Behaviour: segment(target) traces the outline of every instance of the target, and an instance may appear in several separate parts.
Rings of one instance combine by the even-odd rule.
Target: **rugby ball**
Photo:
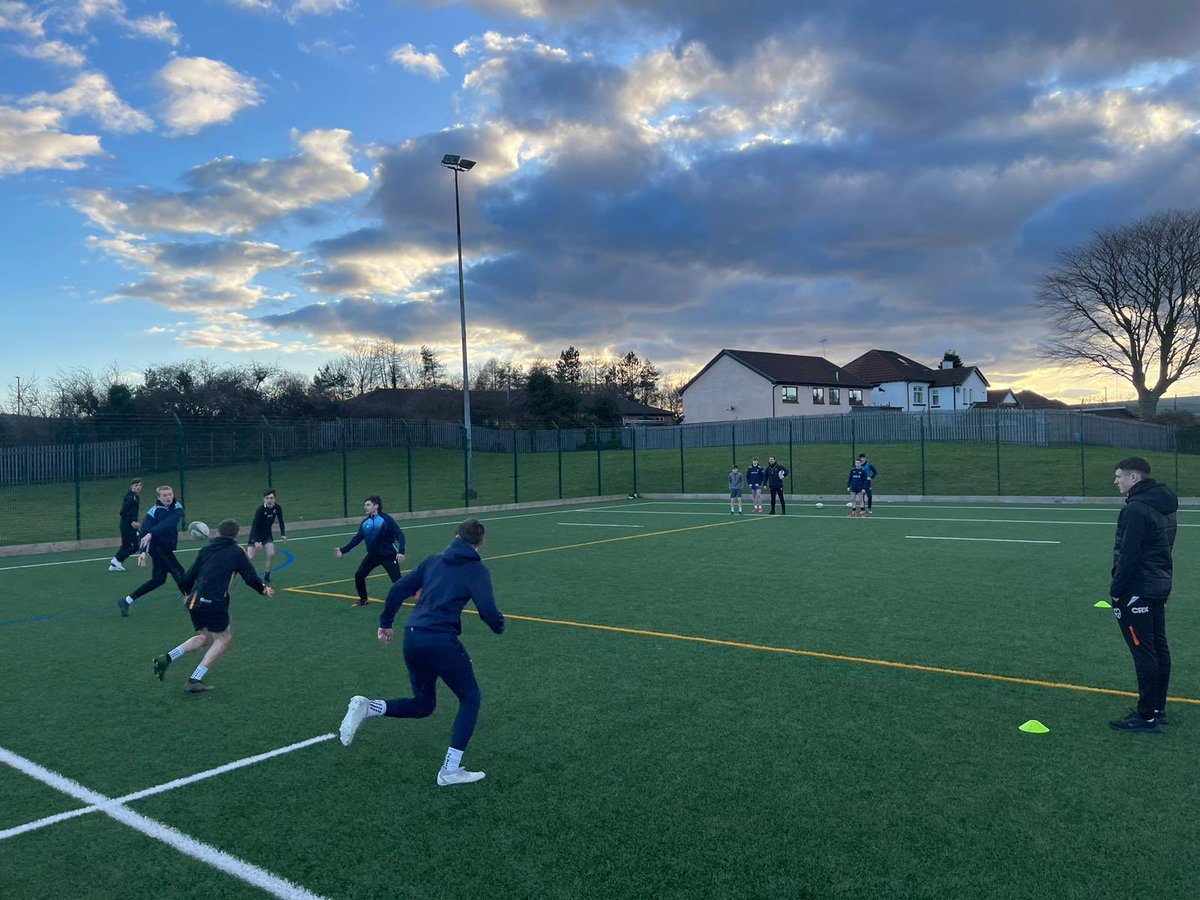
[[[846,505],[848,508],[852,508],[853,506],[853,501],[849,501],[851,502],[847,502]]]
[[[201,521],[195,521],[188,526],[189,534],[196,539],[208,539],[210,532],[208,525]]]
[[[818,502],[815,504],[816,508],[823,508],[823,504],[822,502]]]

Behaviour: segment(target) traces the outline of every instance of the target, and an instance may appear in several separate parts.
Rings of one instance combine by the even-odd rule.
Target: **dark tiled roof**
[[[962,366],[953,368],[933,370],[930,380],[931,385],[935,387],[943,387],[963,384],[973,372],[978,374],[981,380],[987,385],[987,380],[975,366]]]
[[[889,382],[931,382],[934,372],[930,367],[894,351],[886,350],[872,349],[846,365],[845,370],[875,386]]]
[[[1021,407],[1027,409],[1043,409],[1047,408],[1058,409],[1066,409],[1071,407],[1063,401],[1048,398],[1031,390],[1023,390],[1014,393],[1020,403]]]
[[[848,370],[820,357],[780,353],[723,349],[685,386],[684,391],[722,356],[727,356],[739,362],[774,384],[825,386],[867,389],[871,387],[870,383],[852,374]]]
[[[987,391],[987,400],[978,402],[972,404],[973,408],[998,408],[1002,403],[1010,394],[1016,399],[1016,394],[1007,389],[991,389]],[[1018,398],[1015,407],[1012,403],[1004,404],[1010,408],[1014,408],[1022,406]]]

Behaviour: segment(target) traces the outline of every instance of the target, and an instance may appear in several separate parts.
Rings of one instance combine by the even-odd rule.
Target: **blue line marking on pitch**
[[[68,611],[60,613],[26,617],[8,620],[0,621],[0,628],[13,625],[57,620],[67,618],[106,615],[120,616],[114,601],[110,606]],[[163,603],[170,601],[179,602],[179,595],[169,596],[139,598],[136,602],[134,608]]]
[[[283,564],[276,567],[271,571],[277,572],[288,567],[289,566],[294,563],[295,559],[294,554],[286,550],[280,550],[280,554],[286,557],[286,559]]]

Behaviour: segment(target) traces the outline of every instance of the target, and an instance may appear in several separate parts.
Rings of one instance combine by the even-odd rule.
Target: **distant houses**
[[[936,367],[928,366],[894,350],[871,349],[843,367],[819,357],[780,353],[723,349],[682,388],[684,420],[688,423],[793,416],[845,414],[858,407],[915,412],[950,412],[981,408],[1067,408],[1066,404],[1031,392],[992,388],[984,373],[976,366],[963,364],[958,355],[948,351]]]

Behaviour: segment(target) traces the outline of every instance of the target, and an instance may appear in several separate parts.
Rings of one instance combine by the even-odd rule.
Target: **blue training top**
[[[343,554],[347,553],[359,543],[365,541],[366,550],[369,555],[383,557],[392,557],[405,552],[405,538],[401,529],[391,516],[381,512],[366,517],[360,525],[358,531],[350,541],[340,549]]]
[[[184,516],[184,508],[181,502],[176,499],[169,508],[157,503],[149,509],[141,527],[141,533],[144,535],[148,533],[152,535],[149,552],[172,552],[177,549],[179,525]]]
[[[850,469],[847,486],[852,492],[857,493],[864,491],[867,488],[868,478],[866,470],[860,466],[856,465]]]

